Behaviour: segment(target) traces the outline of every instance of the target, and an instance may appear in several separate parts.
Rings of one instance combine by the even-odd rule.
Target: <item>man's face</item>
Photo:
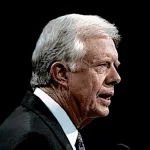
[[[107,37],[103,37],[105,38],[93,38],[87,39],[85,40],[86,50],[86,54],[79,62],[77,67],[77,71],[75,73],[71,73],[69,77],[69,83],[68,81],[70,96],[72,97],[71,101],[76,104],[73,104],[74,109],[78,110],[78,112],[83,119],[99,117],[100,116],[107,116],[109,113],[109,108],[108,108],[111,102],[111,98],[114,94],[114,85],[120,82],[120,77],[116,70],[117,67],[119,66],[118,55],[117,51],[114,44],[113,40]]]

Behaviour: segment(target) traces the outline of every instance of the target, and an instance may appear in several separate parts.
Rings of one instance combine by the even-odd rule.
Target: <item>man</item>
[[[28,91],[20,105],[3,123],[0,128],[0,150],[9,150],[30,149],[35,150],[39,149],[46,150],[74,150],[79,149],[75,146],[78,140],[78,129],[82,128],[92,121],[95,118],[109,115],[109,106],[111,102],[111,98],[114,94],[114,86],[121,81],[120,77],[116,69],[119,65],[118,54],[116,48],[116,46],[120,40],[120,36],[115,25],[98,16],[91,15],[69,14],[52,20],[45,26],[39,38],[32,56],[32,72],[31,85],[33,89],[33,93]],[[84,150],[84,146],[80,149]],[[80,143],[81,146],[82,141]]]

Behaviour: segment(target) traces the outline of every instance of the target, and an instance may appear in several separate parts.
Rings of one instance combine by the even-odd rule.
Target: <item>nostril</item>
[[[120,75],[116,81],[118,83],[119,83],[121,82],[121,78]]]

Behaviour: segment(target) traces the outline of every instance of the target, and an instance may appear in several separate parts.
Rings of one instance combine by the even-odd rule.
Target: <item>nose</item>
[[[121,80],[121,78],[115,67],[113,67],[115,66],[111,67],[105,80],[105,84],[114,86],[114,85],[118,84]]]

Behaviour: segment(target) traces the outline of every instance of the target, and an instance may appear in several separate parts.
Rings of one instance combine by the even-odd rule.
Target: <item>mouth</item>
[[[99,94],[98,97],[108,100],[110,100],[111,96],[112,95],[104,94]]]
[[[102,94],[98,94],[97,97],[101,102],[103,104],[106,106],[109,106],[111,102],[111,98],[113,95],[113,93],[100,93]]]

